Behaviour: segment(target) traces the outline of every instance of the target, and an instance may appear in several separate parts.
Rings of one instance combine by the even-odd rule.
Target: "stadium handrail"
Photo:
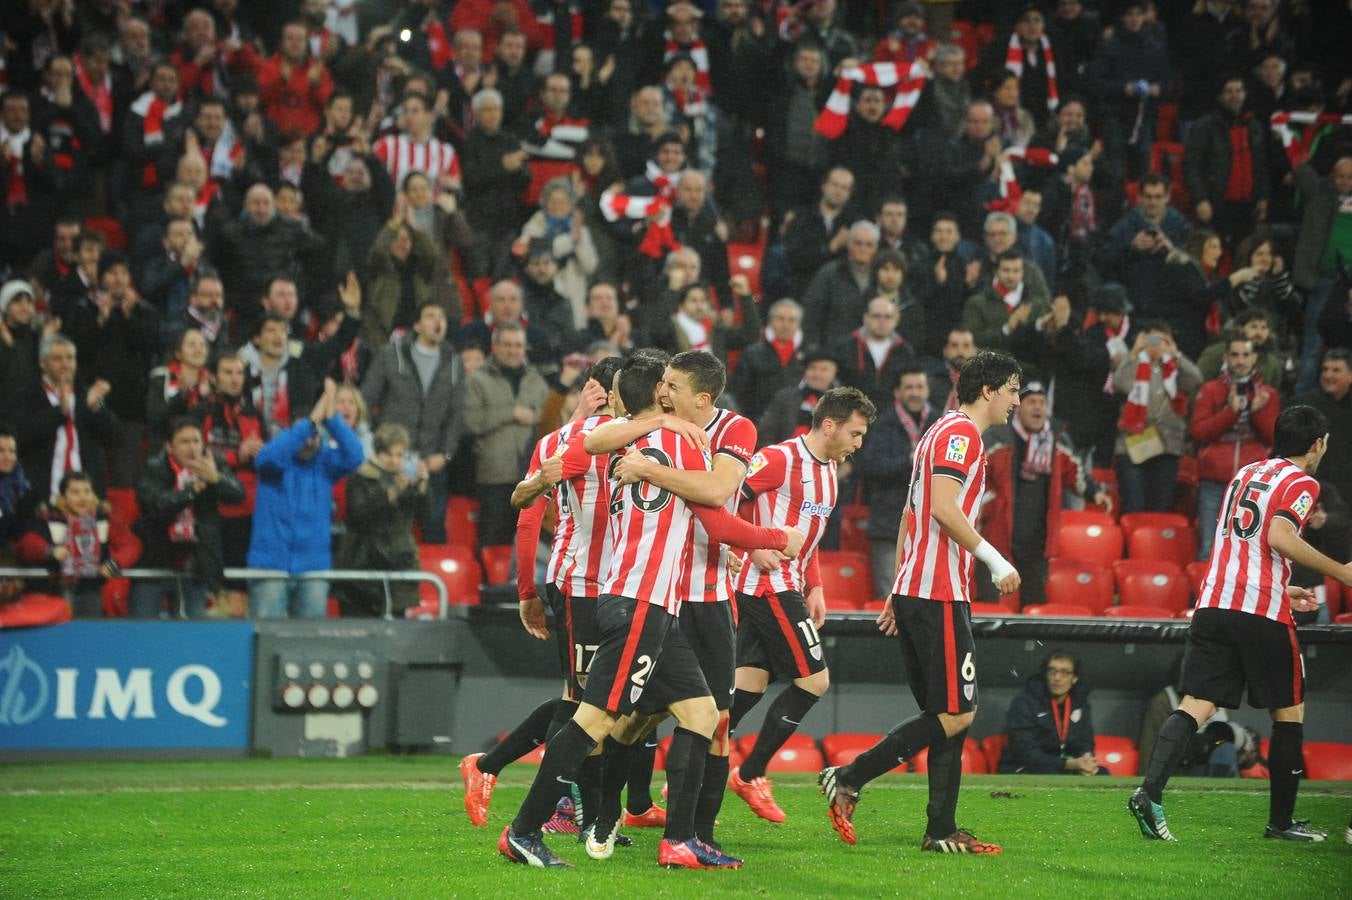
[[[423,582],[431,584],[436,589],[438,604],[438,620],[448,619],[449,595],[445,582],[430,573],[419,571],[384,571],[333,569],[291,574],[281,570],[246,568],[225,568],[224,575],[227,580],[257,581],[284,578],[311,581],[315,580],[338,581],[378,581],[383,584],[385,599],[385,619],[394,619],[390,589],[391,582]],[[178,584],[189,573],[167,569],[143,568],[129,568],[121,571],[119,577],[131,579],[160,579],[173,578]],[[36,567],[0,567],[0,577],[33,578],[50,578],[53,574],[51,569]],[[183,599],[180,583],[179,598],[179,617],[183,616],[182,603]]]

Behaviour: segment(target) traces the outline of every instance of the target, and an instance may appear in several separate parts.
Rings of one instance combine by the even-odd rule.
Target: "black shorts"
[[[923,712],[931,714],[960,714],[974,711],[978,704],[973,636],[970,625],[970,605],[965,602],[950,602],[893,594],[892,599],[902,654],[913,696]]]
[[[1304,696],[1304,664],[1294,626],[1237,610],[1205,608],[1196,611],[1190,625],[1183,663],[1180,689],[1182,693],[1230,709],[1238,708],[1246,685],[1250,705],[1262,709],[1279,709],[1300,705]]]
[[[731,602],[684,602],[679,617],[679,631],[698,660],[716,706],[721,711],[729,709],[734,689],[736,659],[735,654],[737,640]]]
[[[596,619],[596,599],[584,597],[575,598],[565,593],[554,584],[546,585],[546,592],[554,618],[554,629],[564,681],[564,697],[575,702],[581,700],[587,681],[588,672],[600,642],[600,634]]]
[[[662,710],[681,700],[710,695],[697,659],[677,626],[677,619],[655,604],[606,593],[597,600],[596,621],[601,633],[600,643],[591,664],[583,701],[620,717],[634,711],[650,713]]]
[[[738,617],[736,656],[738,667],[758,668],[789,678],[804,678],[827,669],[822,642],[805,604],[803,595],[794,590],[758,596],[737,593]]]

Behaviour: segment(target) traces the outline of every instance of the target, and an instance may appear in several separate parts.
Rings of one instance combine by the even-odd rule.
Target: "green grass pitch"
[[[1177,844],[1146,842],[1124,807],[1133,779],[970,777],[965,779],[958,822],[1006,848],[999,858],[952,857],[918,852],[925,805],[925,776],[888,776],[865,791],[856,820],[860,845],[845,847],[830,828],[812,775],[776,778],[776,796],[790,818],[781,826],[760,821],[732,794],[725,803],[718,835],[727,849],[747,858],[744,870],[713,872],[664,871],[655,867],[656,830],[631,831],[637,845],[605,863],[591,862],[572,838],[553,836],[552,847],[578,866],[574,871],[541,871],[510,865],[496,856],[496,839],[524,794],[534,769],[519,764],[503,772],[487,828],[472,828],[464,814],[458,771],[452,758],[374,756],[347,760],[262,759],[188,762],[115,762],[0,765],[0,897],[461,897],[502,900],[518,896],[591,897],[1050,897],[1143,897],[1352,898],[1352,849],[1342,835],[1352,811],[1352,782],[1303,784],[1296,813],[1331,831],[1328,843],[1300,845],[1263,840],[1267,786],[1260,782],[1175,779],[1165,800]]]

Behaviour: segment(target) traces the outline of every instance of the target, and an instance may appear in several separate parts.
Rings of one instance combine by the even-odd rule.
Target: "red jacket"
[[[302,64],[291,66],[290,77],[284,80],[282,76],[282,60],[280,54],[276,54],[260,65],[257,73],[261,104],[266,114],[276,125],[280,134],[295,129],[306,135],[315,134],[321,123],[324,106],[334,89],[333,82],[326,68],[321,65],[321,75],[317,83],[310,83],[308,72],[313,60],[308,57]]]
[[[988,446],[987,455],[986,492],[983,499],[981,532],[983,537],[1007,558],[1011,556],[1014,525],[1014,481],[1023,458],[1015,456],[1017,448],[1012,429],[1007,426],[988,431],[984,441]],[[1058,430],[1048,490],[1046,533],[1046,557],[1057,556],[1059,519],[1065,490],[1085,496],[1090,490],[1087,472],[1064,439],[1064,428]]]
[[[1195,398],[1189,434],[1198,445],[1199,477],[1204,480],[1228,483],[1240,467],[1265,458],[1272,443],[1275,423],[1280,411],[1280,400],[1277,390],[1255,379],[1252,386],[1256,396],[1260,392],[1267,397],[1266,405],[1249,415],[1253,433],[1248,440],[1242,440],[1235,427],[1240,416],[1228,404],[1230,382],[1223,376],[1202,385]]]

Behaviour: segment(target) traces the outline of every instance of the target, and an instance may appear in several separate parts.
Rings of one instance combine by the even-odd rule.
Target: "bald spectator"
[[[956,213],[961,229],[966,233],[977,233],[982,219],[982,202],[993,185],[993,178],[1002,147],[997,131],[993,106],[987,100],[977,100],[968,105],[964,114],[962,128],[956,137],[945,139],[940,135],[933,136],[923,152],[927,171],[934,174],[923,182],[930,187],[930,209],[944,207]]]
[[[488,301],[489,309],[484,315],[471,321],[460,329],[457,344],[459,350],[474,346],[486,355],[491,352],[492,337],[502,325],[516,325],[524,330],[527,355],[533,365],[543,367],[552,367],[556,365],[554,339],[540,325],[528,321],[524,308],[524,298],[520,286],[511,281],[504,280],[496,283],[490,288]]]
[[[236,329],[246,333],[256,317],[255,298],[265,295],[267,283],[275,276],[284,275],[303,288],[316,282],[315,274],[324,249],[323,241],[297,224],[277,215],[272,189],[263,184],[254,184],[245,195],[245,215],[223,231],[218,245],[212,251],[226,288],[226,305],[238,316]],[[302,295],[299,301],[307,307],[314,298]]]
[[[627,125],[613,137],[621,175],[627,179],[640,176],[643,172],[647,162],[654,154],[658,140],[671,129],[663,102],[662,92],[657,86],[647,85],[635,92],[630,99]]]
[[[812,279],[803,295],[805,336],[808,342],[830,348],[840,339],[848,335],[855,323],[862,320],[865,305],[871,293],[873,275],[872,268],[879,241],[879,228],[871,222],[860,219],[848,229],[845,257],[824,264]]]
[[[832,345],[842,384],[863,390],[880,410],[893,400],[893,394],[902,370],[911,368],[916,361],[916,353],[897,331],[900,320],[900,312],[896,304],[883,297],[875,297],[866,304],[861,326]]]
[[[705,281],[721,292],[727,284],[730,276],[726,241],[728,229],[719,219],[713,205],[708,202],[708,178],[699,170],[689,169],[682,173],[677,183],[675,203],[672,210],[672,231],[683,246],[693,249],[700,256],[702,273]]]
[[[849,241],[849,221],[846,217],[848,205],[854,191],[855,177],[847,168],[835,167],[826,172],[820,183],[819,198],[814,206],[795,210],[784,234],[783,247],[790,278],[790,290],[794,293],[801,293],[821,267],[844,252]]]

